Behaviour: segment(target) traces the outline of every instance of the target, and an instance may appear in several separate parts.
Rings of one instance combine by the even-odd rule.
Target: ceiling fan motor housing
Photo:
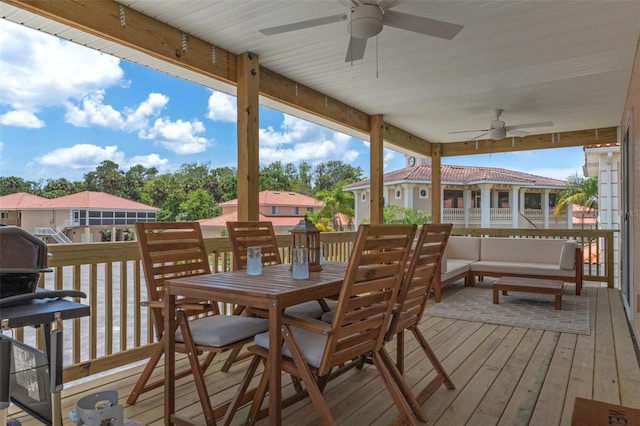
[[[377,5],[367,4],[363,4],[351,9],[351,16],[348,25],[348,31],[352,37],[363,39],[367,39],[380,33],[383,28],[383,12]]]

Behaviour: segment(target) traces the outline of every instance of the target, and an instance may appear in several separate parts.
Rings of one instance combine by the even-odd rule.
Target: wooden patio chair
[[[423,316],[432,287],[439,274],[440,262],[452,229],[452,224],[424,224],[420,232],[416,244],[410,255],[409,265],[406,271],[394,308],[389,328],[385,336],[385,342],[390,342],[395,336],[397,344],[396,364],[398,372],[402,374],[404,370],[404,330],[410,330],[420,345],[426,356],[432,364],[437,374],[416,398],[420,404],[424,403],[443,382],[447,388],[454,390],[455,386],[446,372],[418,326]]]
[[[199,223],[195,222],[140,222],[135,224],[136,235],[146,281],[149,300],[142,304],[149,307],[158,343],[128,399],[128,404],[134,404],[142,393],[163,385],[163,379],[147,384],[153,371],[164,352],[167,333],[164,329],[164,281],[176,277],[204,275],[211,273],[208,257],[205,248]],[[221,315],[215,301],[184,298],[176,300],[178,326],[176,331],[176,352],[187,353],[191,367],[175,374],[178,379],[192,373],[205,414],[211,412],[211,407],[203,376],[204,371],[208,368],[217,353],[233,350],[238,350],[256,334],[268,330],[268,321],[264,319],[233,315]],[[221,370],[227,371],[232,362],[229,358]],[[198,354],[207,353],[201,363],[198,358]],[[212,423],[212,419],[206,416],[208,424]]]
[[[400,286],[415,233],[416,225],[378,225],[373,224],[359,226],[332,323],[284,316],[282,333],[284,340],[282,370],[300,378],[307,390],[282,402],[284,407],[309,395],[323,424],[335,424],[322,393],[333,369],[361,356],[369,356],[403,416],[413,422],[412,410],[421,421],[427,421],[415,399],[407,404],[403,396],[409,390],[400,373],[391,374],[389,368],[396,369],[392,360],[384,361],[388,355],[383,349],[384,335],[388,327],[394,302]],[[256,334],[255,345],[248,348],[255,356],[227,412],[225,424],[229,423],[245,394],[261,360],[268,360],[269,333]],[[268,384],[270,366],[266,364],[254,397],[247,422],[252,425],[261,414],[260,410]],[[407,388],[404,392],[398,389],[403,387]]]
[[[260,246],[262,255],[262,265],[266,266],[283,263],[281,257],[272,223],[269,221],[228,221],[226,225],[233,252],[233,266],[234,270],[242,270],[247,268],[247,248],[253,246]],[[323,300],[305,302],[300,304],[286,309],[285,314],[293,316],[307,318],[319,318],[326,312],[330,310],[328,302]]]

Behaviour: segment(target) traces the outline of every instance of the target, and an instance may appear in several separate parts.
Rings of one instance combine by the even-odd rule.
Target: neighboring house
[[[13,194],[0,197],[0,212],[14,213],[18,220],[15,224],[39,237],[60,243],[101,241],[101,230],[110,229],[113,241],[122,240],[122,230],[133,227],[134,223],[140,221],[147,222],[156,221],[157,208],[102,192],[86,191],[53,199],[31,196],[27,194]]]
[[[566,217],[555,220],[553,214],[557,196],[565,187],[564,181],[501,168],[468,166],[441,165],[441,176],[442,222],[467,227],[473,226],[509,228],[569,228],[573,227],[570,210]],[[383,179],[385,205],[395,204],[405,208],[431,213],[431,163],[430,158],[407,157],[407,164],[405,168],[384,174]],[[361,181],[347,185],[342,189],[354,192],[356,225],[369,218],[370,179]]]
[[[259,220],[272,221],[276,234],[288,234],[291,229],[308,213],[314,213],[323,208],[323,202],[309,196],[293,192],[285,191],[275,191],[267,190],[259,193]],[[226,235],[226,221],[237,221],[238,200],[235,199],[219,204],[222,209],[222,215],[208,219],[202,219],[198,221],[201,225],[204,237],[214,237]]]
[[[49,200],[46,198],[31,194],[21,192],[2,196],[0,196],[0,224],[5,225],[22,227],[22,209],[27,206],[40,202]]]
[[[598,177],[598,194],[597,227],[601,229],[608,229],[621,230],[621,209],[620,189],[621,157],[619,144],[599,144],[584,146],[585,162],[583,169],[584,177]],[[614,264],[615,282],[618,282],[620,240],[618,231],[614,236]],[[599,263],[603,261],[604,251],[602,241],[600,241],[600,259]]]

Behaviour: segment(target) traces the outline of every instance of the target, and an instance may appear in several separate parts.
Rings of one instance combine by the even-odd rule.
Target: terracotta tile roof
[[[473,166],[441,165],[441,180],[443,184],[461,184],[498,183],[544,187],[565,187],[565,181],[560,180],[502,168]],[[384,174],[382,181],[386,184],[397,182],[402,183],[406,182],[431,183],[431,166],[417,166],[415,167],[407,167]],[[370,186],[370,178],[344,186],[345,191]]]
[[[617,147],[621,146],[617,143],[606,143],[602,144],[596,144],[584,145],[583,147],[583,151],[585,151],[588,149],[604,148],[611,147]]]
[[[278,206],[288,206],[311,207],[322,207],[323,203],[315,198],[305,195],[293,192],[283,191],[273,191],[269,190],[259,192],[259,205]],[[238,199],[233,199],[220,204],[221,207],[238,205]]]
[[[258,220],[263,221],[271,221],[274,227],[288,227],[292,228],[299,223],[303,216],[267,216],[261,213],[260,212]],[[212,218],[198,220],[202,227],[226,227],[226,221],[237,221],[237,212],[234,212]]]
[[[17,209],[21,209],[32,204],[49,200],[46,198],[31,194],[21,192],[2,196],[0,196],[0,209],[5,209],[10,210]]]
[[[115,210],[138,211],[158,211],[158,208],[102,192],[85,191],[49,200],[46,199],[28,206],[28,209],[72,209],[76,208],[85,209],[104,209]]]

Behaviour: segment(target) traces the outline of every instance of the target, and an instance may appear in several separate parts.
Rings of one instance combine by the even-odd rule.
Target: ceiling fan
[[[484,129],[470,130],[450,132],[450,134],[473,132],[485,132],[480,135],[472,139],[473,140],[480,139],[487,135],[494,140],[499,140],[504,139],[507,135],[508,132],[510,136],[523,136],[528,134],[527,132],[523,132],[517,129],[540,127],[549,127],[554,125],[551,121],[545,122],[531,123],[506,126],[504,121],[500,120],[500,117],[503,111],[502,109],[494,109],[495,118],[491,123],[489,129]]]
[[[274,35],[343,21],[347,21],[347,31],[350,36],[345,63],[363,58],[368,38],[375,36],[381,32],[384,25],[418,33],[450,40],[458,34],[463,27],[459,25],[429,18],[389,10],[397,4],[399,0],[381,0],[377,2],[373,0],[338,0],[348,8],[346,13],[322,17],[259,30],[263,35]]]

